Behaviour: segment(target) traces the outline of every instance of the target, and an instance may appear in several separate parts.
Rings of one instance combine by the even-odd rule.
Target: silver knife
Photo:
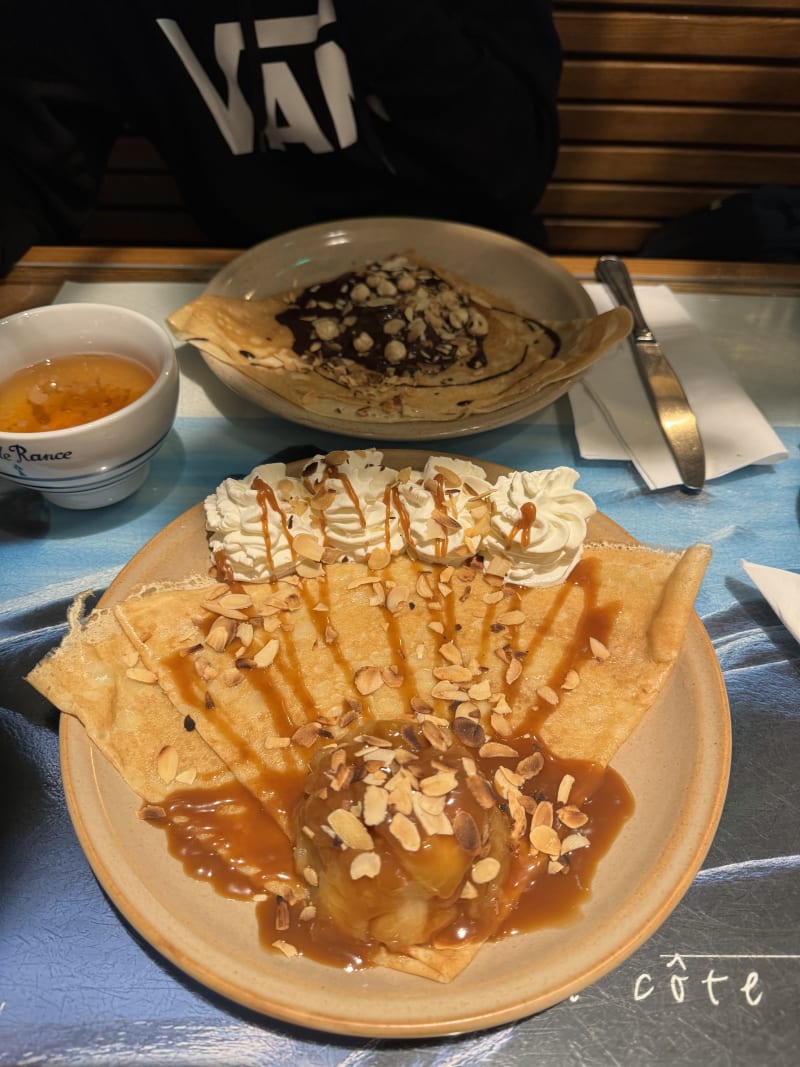
[[[697,493],[703,488],[705,480],[705,455],[695,416],[678,379],[642,314],[627,267],[618,256],[606,255],[599,258],[595,267],[596,278],[609,289],[617,304],[626,307],[633,315],[633,327],[629,340],[638,368],[663,434],[677,465],[684,488]]]

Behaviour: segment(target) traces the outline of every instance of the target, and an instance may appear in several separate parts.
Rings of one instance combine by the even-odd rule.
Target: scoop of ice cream
[[[597,510],[590,497],[574,488],[578,473],[564,466],[550,470],[531,472],[516,472],[498,479],[491,496],[491,515],[488,532],[482,541],[481,550],[487,569],[494,569],[492,562],[498,558],[510,564],[503,572],[506,580],[524,586],[546,586],[556,584],[565,579],[580,559],[586,534],[587,518]]]
[[[486,500],[492,489],[482,468],[470,462],[452,457],[430,457],[420,475],[397,485],[397,504],[409,554],[422,561],[444,565],[457,565],[478,552],[487,524],[489,511]]]
[[[260,581],[281,577],[294,571],[298,559],[293,540],[302,532],[317,537],[312,510],[309,506],[309,495],[299,479],[288,477],[284,463],[258,465],[245,479],[226,478],[205,501],[205,517],[212,557],[224,559],[224,571],[227,576],[237,581]]]
[[[336,928],[339,937],[361,945],[367,957],[382,946],[398,953],[442,938],[456,944],[459,939],[484,938],[494,918],[491,902],[506,878],[510,864],[509,823],[498,804],[481,805],[467,778],[477,774],[470,752],[461,745],[432,745],[419,723],[386,721],[371,724],[369,734],[359,733],[323,750],[305,785],[304,794],[295,811],[295,866],[311,887],[317,923]],[[484,779],[485,792],[492,793]]]

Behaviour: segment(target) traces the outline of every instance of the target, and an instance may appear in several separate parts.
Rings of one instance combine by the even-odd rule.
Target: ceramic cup
[[[25,366],[61,355],[93,352],[120,355],[140,361],[154,374],[154,383],[143,395],[129,405],[93,421],[65,429],[31,433],[0,432],[0,476],[25,487],[39,490],[48,501],[69,509],[90,509],[112,504],[134,493],[147,478],[151,461],[173,425],[178,397],[179,375],[173,343],[164,329],[142,314],[125,308],[91,303],[65,303],[30,309],[0,320],[0,382]]]

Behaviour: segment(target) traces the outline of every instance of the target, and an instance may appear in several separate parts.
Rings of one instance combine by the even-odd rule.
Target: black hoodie
[[[528,237],[533,209],[553,171],[558,140],[555,104],[561,61],[549,0],[344,0],[197,2],[190,0],[71,0],[5,0],[0,55],[0,273],[32,244],[74,240],[92,207],[110,148],[120,132],[129,128],[151,139],[178,181],[187,204],[211,242],[243,247],[270,235],[316,221],[375,214],[453,218]]]

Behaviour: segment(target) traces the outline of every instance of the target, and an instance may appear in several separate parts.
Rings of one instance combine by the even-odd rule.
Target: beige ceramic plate
[[[541,319],[553,321],[592,317],[597,313],[581,285],[556,262],[530,246],[509,237],[491,231],[449,222],[422,219],[370,218],[322,224],[294,231],[261,243],[232,261],[209,283],[207,293],[236,298],[262,297],[298,286],[303,287],[353,268],[369,260],[410,249],[469,279],[498,292]],[[537,395],[489,413],[472,415],[462,421],[393,423],[331,418],[302,409],[241,374],[237,369],[204,353],[203,358],[213,373],[233,391],[266,410],[296,423],[353,437],[400,441],[451,438],[506,425],[549,405],[569,388],[573,381],[553,384]]]
[[[494,1026],[538,1012],[585,988],[623,961],[665,920],[688,888],[711,843],[723,805],[730,762],[730,727],[727,700],[717,660],[703,626],[693,615],[684,648],[668,686],[614,762],[635,797],[636,811],[598,867],[588,902],[571,923],[484,946],[471,966],[448,986],[380,969],[347,974],[304,959],[288,959],[259,949],[254,905],[221,898],[207,885],[191,880],[167,851],[163,834],[137,817],[138,800],[88,740],[77,719],[61,717],[61,759],[67,802],[77,834],[97,877],[118,908],[152,946],[199,982],[243,1005],[285,1021],[340,1034],[396,1038],[441,1035]],[[208,566],[201,504],[171,523],[133,558],[108,590],[102,603],[112,604],[144,581],[179,578]],[[631,540],[619,526],[598,515],[590,534],[596,539]],[[426,457],[420,452],[387,452],[387,464],[421,466]],[[485,463],[491,478],[503,469]]]

